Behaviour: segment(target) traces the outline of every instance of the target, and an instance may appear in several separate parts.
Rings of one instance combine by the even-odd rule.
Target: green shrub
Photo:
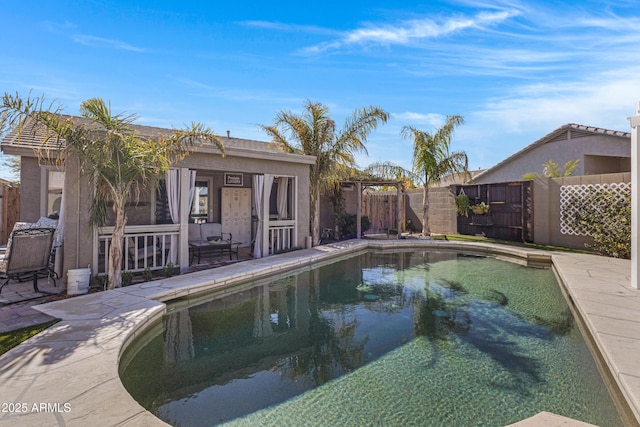
[[[175,275],[176,271],[176,269],[174,265],[171,262],[166,265],[165,265],[163,269],[163,273],[165,277],[171,277]]]
[[[124,271],[121,273],[122,281],[122,287],[125,287],[131,285],[133,282],[133,273],[129,271]]]
[[[102,275],[98,276],[98,275],[91,277],[90,284],[90,291],[103,291],[107,288],[106,287],[108,280],[108,276]]]
[[[470,200],[468,196],[463,192],[455,197],[455,201],[456,209],[457,214],[461,216],[468,217],[468,213],[470,206]]]
[[[356,228],[357,215],[347,214],[342,214],[338,219],[338,225],[340,233],[340,239],[342,240],[355,238],[357,234],[357,226]],[[361,216],[361,230],[363,234],[366,231],[371,227],[371,223],[368,216]]]

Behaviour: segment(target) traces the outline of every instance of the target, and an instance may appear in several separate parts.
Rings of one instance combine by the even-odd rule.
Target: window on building
[[[64,172],[49,170],[47,177],[47,205],[46,216],[54,219],[58,219],[60,214],[61,209],[63,185],[64,185]]]
[[[156,192],[155,215],[156,220],[156,224],[172,224],[173,222],[170,215],[168,199],[166,188],[165,180],[160,180],[157,187]]]

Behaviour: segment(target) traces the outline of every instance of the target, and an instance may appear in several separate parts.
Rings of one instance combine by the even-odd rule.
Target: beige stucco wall
[[[525,173],[542,173],[542,163],[552,160],[561,167],[569,160],[581,159],[572,176],[610,172],[623,172],[630,171],[630,163],[624,160],[624,158],[630,159],[631,153],[630,139],[619,137],[603,135],[593,135],[545,143],[511,160],[507,163],[474,179],[474,182],[482,184],[487,183],[515,181],[520,181]]]
[[[91,236],[91,230],[87,227],[77,226],[79,220],[87,223],[90,204],[90,199],[84,200],[79,206],[77,203],[78,199],[74,197],[67,197],[64,205],[65,215],[64,223],[65,235],[65,242],[74,242],[65,245],[62,250],[70,254],[66,256],[62,253],[63,260],[62,265],[64,271],[70,268],[87,267],[91,262],[92,240],[84,241],[85,237]],[[55,166],[44,164],[43,166],[37,157],[21,156],[20,177],[21,184],[20,189],[20,221],[27,222],[36,222],[46,212],[46,208],[42,206],[43,186],[42,178],[45,170]],[[65,176],[65,189],[69,188],[69,194],[75,194],[79,179],[77,167],[69,162]],[[76,237],[80,237],[81,246],[79,252],[75,248]]]
[[[241,158],[228,156],[224,158],[215,154],[200,153],[189,156],[176,166],[199,170],[216,171],[215,174],[222,183],[222,171],[233,172],[243,172],[248,174],[245,178],[245,187],[251,187],[250,173],[261,174],[265,173],[277,175],[298,176],[298,245],[304,245],[305,237],[309,235],[309,208],[308,204],[309,184],[309,166],[304,164],[286,162],[263,159]],[[92,193],[88,187],[86,179],[78,180],[77,165],[67,161],[65,180],[65,225],[64,269],[77,268],[84,268],[92,262],[93,232],[88,224]],[[130,224],[150,224],[151,214],[150,196],[152,189],[141,195],[142,204],[129,206],[127,210],[131,213]],[[214,198],[219,194],[213,194]]]
[[[617,173],[612,174],[577,176],[562,178],[538,178],[533,181],[534,213],[534,234],[533,239],[536,244],[550,245],[580,249],[584,249],[586,244],[592,240],[588,237],[562,234],[560,228],[560,186],[565,185],[579,185],[608,183],[631,182],[631,173]]]
[[[64,218],[63,268],[65,272],[70,269],[85,268],[92,263],[93,241],[93,231],[89,223],[89,214],[93,196],[93,192],[88,183],[88,179],[79,172],[78,162],[74,159],[67,159],[65,164],[64,203]]]
[[[328,192],[324,192],[320,195],[319,214],[319,223],[320,233],[325,228],[335,229],[336,224],[334,211],[335,210]],[[348,187],[343,187],[342,193],[344,200],[344,213],[347,214],[356,215],[357,211],[357,195],[358,193],[355,185]]]
[[[21,198],[20,205],[20,221],[27,222],[35,222],[40,218],[41,208],[41,168],[37,158],[22,156],[20,170],[20,194]]]

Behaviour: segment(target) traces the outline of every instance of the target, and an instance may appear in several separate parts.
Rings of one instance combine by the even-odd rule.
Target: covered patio
[[[240,249],[254,258],[259,258],[300,246],[303,240],[298,231],[299,224],[297,176],[238,173],[181,168],[172,170],[167,175],[149,195],[151,200],[148,204],[144,202],[131,206],[130,220],[125,230],[124,253],[124,271],[138,272],[162,269],[169,265],[186,272],[195,259],[193,251],[197,249],[198,259],[208,244],[214,248],[214,241],[208,242],[205,235],[196,243],[192,240],[193,229],[210,229],[209,225],[217,226],[215,237],[229,246],[227,254],[237,259]],[[107,260],[113,227],[97,227],[94,242],[92,266],[95,274],[104,274],[109,270]],[[138,211],[148,205],[151,211],[150,216],[155,220],[155,224],[144,224]],[[241,185],[235,186],[229,185],[230,178]],[[242,185],[246,180],[251,183],[251,187]],[[224,178],[222,185],[219,178]]]
[[[231,137],[229,131],[226,137],[219,137],[225,148],[224,155],[211,144],[197,143],[193,151],[153,185],[146,188],[141,194],[132,196],[126,207],[128,221],[125,229],[123,271],[138,273],[171,267],[182,273],[189,271],[191,262],[189,228],[201,224],[217,224],[222,234],[231,236],[230,240],[238,252],[260,258],[304,245],[309,232],[309,208],[307,195],[309,190],[309,167],[316,161],[313,156],[284,153],[275,144]],[[108,219],[107,225],[100,227],[91,226],[89,212],[95,194],[76,159],[67,158],[63,164],[42,162],[35,150],[42,148],[39,139],[18,141],[15,135],[10,134],[2,142],[3,153],[21,156],[22,203],[20,221],[35,222],[41,217],[56,217],[64,233],[63,244],[58,252],[57,271],[63,277],[69,269],[90,267],[94,275],[108,274],[107,256],[113,230],[113,219]],[[172,130],[135,125],[137,133],[150,136]]]

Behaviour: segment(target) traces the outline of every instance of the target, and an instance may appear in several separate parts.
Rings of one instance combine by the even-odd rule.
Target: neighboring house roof
[[[436,187],[447,187],[451,185],[456,185],[468,183],[474,181],[475,177],[485,172],[484,168],[483,170],[480,169],[476,170],[471,170],[467,172],[469,174],[457,173],[443,177],[443,178],[432,186]]]
[[[266,142],[232,137],[228,136],[218,136],[225,148],[225,155],[230,156],[250,158],[259,158],[299,163],[311,164],[315,163],[315,156],[285,153],[275,144]],[[45,148],[56,149],[55,141],[46,142],[47,133],[43,128],[35,129],[26,127],[21,133],[15,128],[1,141],[1,148],[4,153],[16,155],[34,155],[35,150]],[[134,124],[133,127],[140,136],[151,138],[155,136],[168,135],[175,130]],[[197,143],[193,152],[214,153],[219,153],[218,149],[210,143]],[[80,117],[66,115],[75,123],[90,127],[93,121]]]
[[[561,140],[571,139],[593,135],[603,135],[629,139],[630,141],[631,135],[629,132],[624,132],[570,123],[562,126],[556,129],[493,166],[476,175],[474,178],[480,178],[494,171],[540,146],[544,144]]]

